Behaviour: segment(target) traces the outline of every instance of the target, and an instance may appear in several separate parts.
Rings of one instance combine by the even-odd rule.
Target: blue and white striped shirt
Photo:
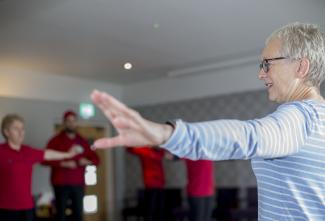
[[[193,159],[225,160],[230,159],[250,159],[257,180],[258,190],[258,220],[302,220],[325,221],[325,105],[311,100],[306,101],[292,102],[281,105],[275,112],[263,118],[245,121],[233,120],[220,120],[197,123],[186,123],[177,119],[174,132],[168,141],[161,145],[176,155]]]

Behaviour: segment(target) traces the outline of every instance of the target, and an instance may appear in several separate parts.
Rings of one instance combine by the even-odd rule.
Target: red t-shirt
[[[188,180],[187,187],[187,192],[189,196],[198,197],[212,196],[214,193],[214,174],[213,163],[212,161],[204,160],[193,161],[186,158],[185,163],[186,161],[187,173]]]
[[[77,162],[81,158],[86,158],[91,161],[95,165],[99,165],[99,159],[96,153],[90,149],[88,142],[77,133],[74,139],[69,138],[64,131],[62,131],[51,139],[50,140],[47,145],[47,149],[50,149],[64,152],[69,151],[72,146],[76,145],[80,145],[84,149],[83,153],[78,155],[71,159],[66,159],[66,161],[73,160]],[[61,160],[56,160],[54,161],[46,161],[44,164],[52,167],[51,176],[51,181],[53,185],[85,185],[84,176],[85,166],[79,166],[74,169],[65,168],[60,166]]]
[[[127,148],[130,153],[136,154],[139,158],[141,162],[143,174],[144,186],[147,188],[163,188],[165,184],[165,177],[164,173],[162,160],[164,156],[164,152],[162,149],[147,147],[138,147],[134,148]]]
[[[32,209],[34,206],[33,200],[31,192],[32,174],[32,169],[34,164],[43,161],[44,157],[44,150],[35,149],[26,145],[22,145],[19,151],[13,149],[6,143],[0,145],[0,175],[1,179],[0,184],[0,208],[10,210],[21,210]]]

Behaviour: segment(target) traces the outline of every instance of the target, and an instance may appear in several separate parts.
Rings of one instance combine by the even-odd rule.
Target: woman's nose
[[[260,69],[258,73],[258,76],[259,80],[262,80],[267,77],[267,74],[265,73],[263,69]]]

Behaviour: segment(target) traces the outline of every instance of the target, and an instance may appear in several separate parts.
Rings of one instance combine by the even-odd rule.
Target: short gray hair
[[[310,68],[309,73],[307,77],[306,82],[314,86],[319,87],[325,77],[325,33],[321,32],[318,25],[295,22],[282,27],[271,34],[266,41],[267,44],[272,38],[278,38],[282,41],[281,56],[287,56],[293,59],[307,58],[310,62]]]

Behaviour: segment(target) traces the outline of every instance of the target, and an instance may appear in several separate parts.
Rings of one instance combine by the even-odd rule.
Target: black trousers
[[[56,215],[55,220],[58,221],[82,221],[83,219],[83,204],[84,190],[84,186],[79,186],[65,185],[63,186],[54,186],[55,199],[56,211]],[[68,206],[72,211],[72,215],[68,218],[65,213],[65,211]],[[69,201],[71,204],[70,206],[68,203]]]
[[[34,221],[34,209],[26,210],[12,210],[0,209],[0,221]]]
[[[145,215],[144,220],[147,221],[164,221],[164,195],[164,190],[162,189],[150,188],[146,189],[145,188],[144,203],[144,209]]]
[[[192,221],[211,221],[213,206],[214,201],[212,196],[208,196],[210,197],[189,197],[188,199],[190,208],[189,215],[189,220]]]

